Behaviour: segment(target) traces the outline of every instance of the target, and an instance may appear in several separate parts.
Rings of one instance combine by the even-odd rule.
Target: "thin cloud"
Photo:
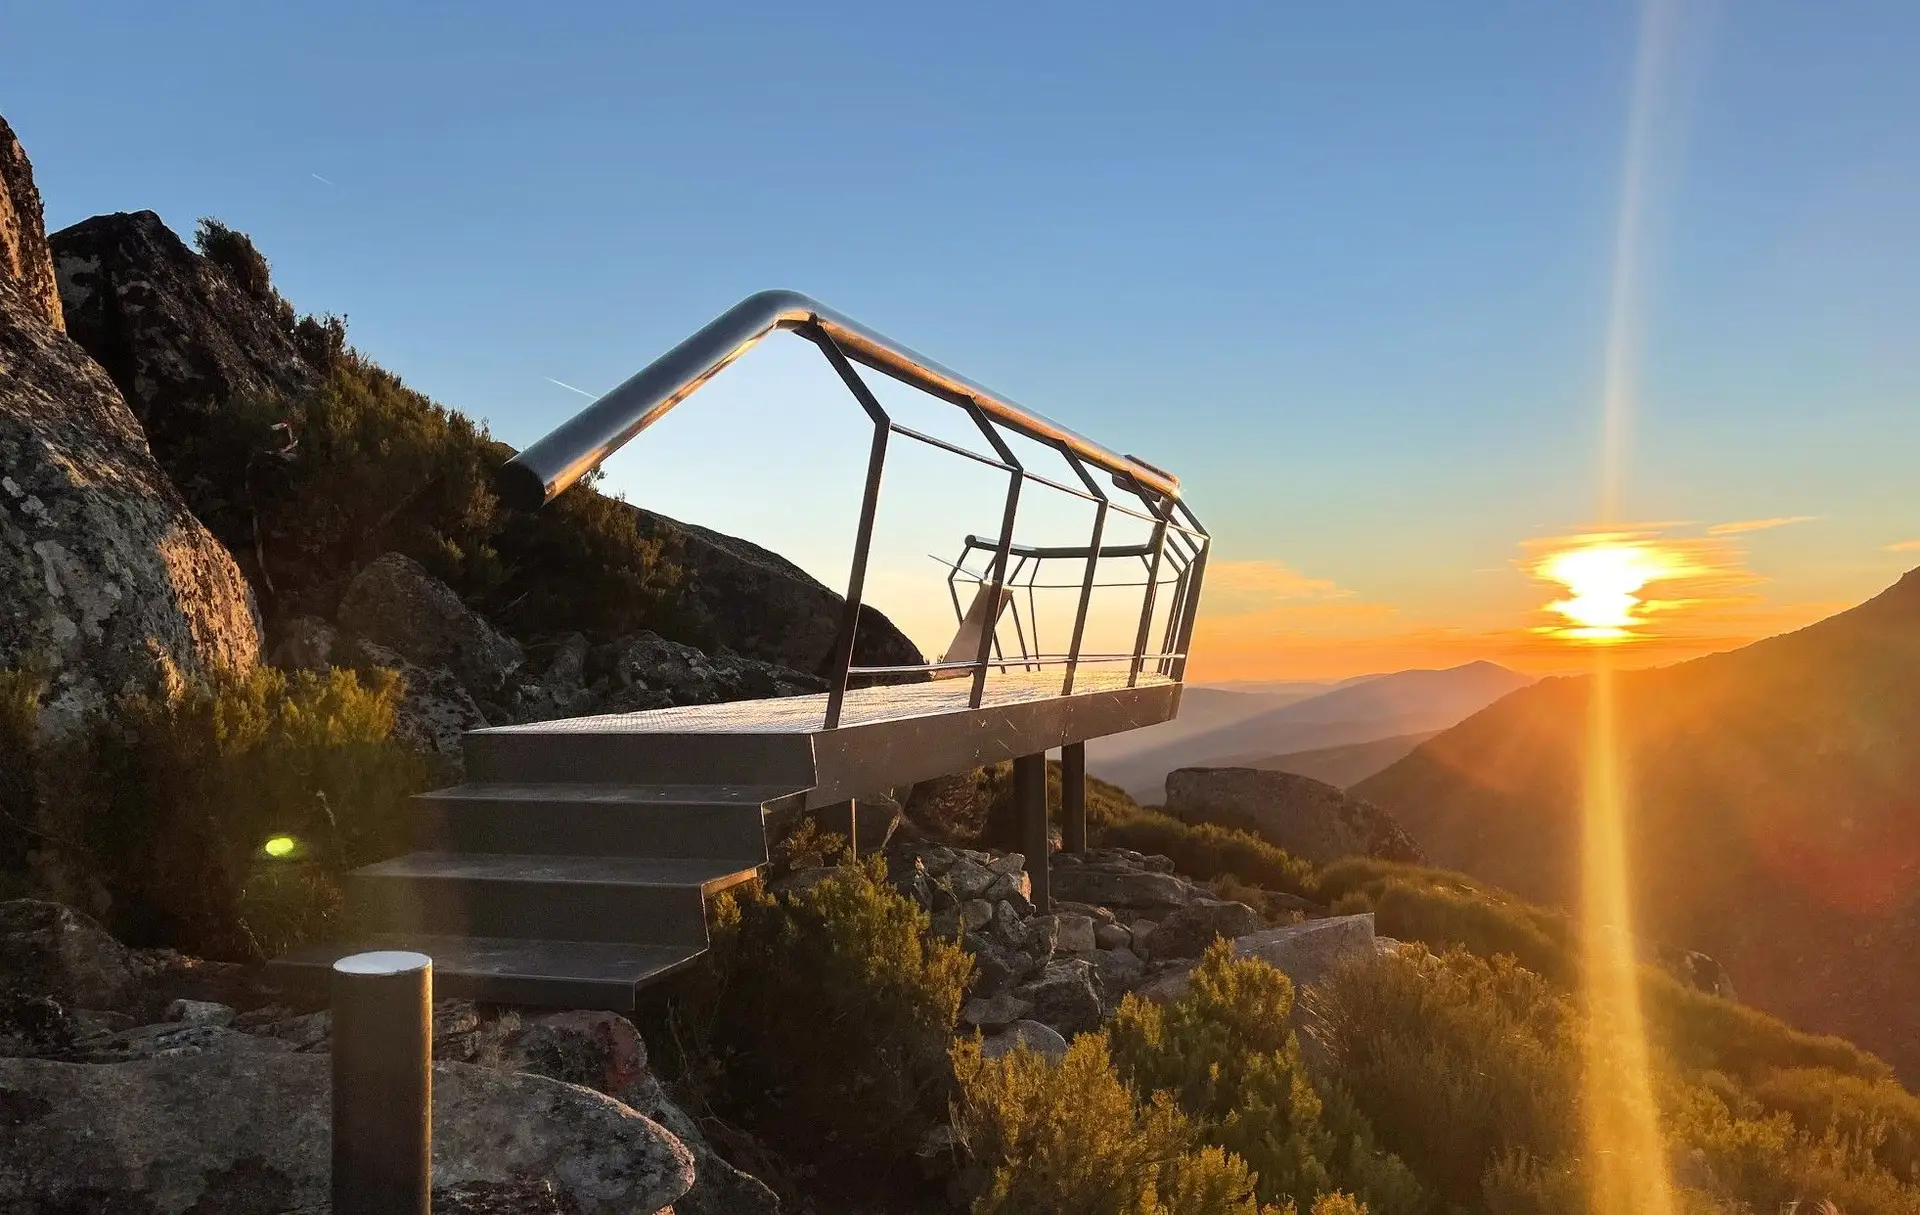
[[[569,391],[591,399],[597,399],[598,394],[592,393],[551,377],[543,376],[546,381]]]
[[[1912,539],[1891,544],[1886,546],[1886,551],[1893,552],[1913,552],[1920,551],[1920,539]]]
[[[1791,516],[1787,517],[1774,517],[1730,522],[1712,525],[1705,530],[1708,536],[1729,536],[1774,529],[1799,523],[1817,520],[1817,516]]]
[[[336,186],[336,183],[317,173],[310,172],[310,177],[330,187]]]
[[[1243,615],[1261,612],[1292,601],[1340,598],[1352,594],[1331,580],[1310,577],[1281,562],[1265,560],[1244,560],[1213,563],[1208,566],[1205,578],[1204,606],[1209,615]]]

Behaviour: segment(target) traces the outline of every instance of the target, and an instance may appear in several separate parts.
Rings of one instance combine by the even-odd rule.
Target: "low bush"
[[[1191,1120],[1197,1138],[1237,1155],[1256,1173],[1258,1195],[1267,1202],[1314,1198],[1339,1188],[1359,1190],[1377,1215],[1421,1209],[1424,1196],[1404,1164],[1371,1148],[1371,1132],[1354,1113],[1343,1111],[1346,1134],[1337,1134],[1323,1116],[1325,1105],[1305,1071],[1290,1018],[1295,993],[1288,977],[1263,961],[1235,959],[1230,944],[1221,940],[1209,949],[1182,996],[1164,1007],[1136,997],[1126,998],[1110,1027],[1113,1056],[1120,1073],[1138,1093],[1169,1095]]]
[[[244,675],[226,674],[164,694],[127,697],[82,732],[8,752],[0,778],[17,802],[6,811],[8,829],[58,857],[57,868],[107,895],[109,928],[133,944],[172,946],[214,958],[260,958],[339,927],[338,876],[343,869],[402,850],[404,801],[436,775],[427,761],[389,738],[401,686],[389,672],[364,683],[350,670],[288,675],[264,666]]]
[[[1786,1068],[1761,1075],[1747,1090],[1761,1109],[1789,1114],[1797,1126],[1812,1136],[1834,1135],[1870,1145],[1878,1164],[1895,1177],[1911,1185],[1920,1185],[1920,1099],[1890,1079],[1874,1079],[1817,1068]]]
[[[670,1012],[677,1067],[695,1106],[750,1134],[798,1172],[802,1161],[826,1188],[871,1186],[883,1191],[915,1184],[914,1151],[923,1135],[945,1111],[953,1090],[948,1051],[971,970],[971,958],[955,945],[930,938],[926,914],[887,885],[882,861],[843,865],[835,876],[800,892],[770,895],[756,889],[716,901],[711,949],[700,973]]]
[[[1775,1069],[1822,1068],[1868,1080],[1887,1079],[1892,1071],[1884,1061],[1841,1038],[1800,1031],[1760,1010],[1699,991],[1655,967],[1641,967],[1641,992],[1649,1038],[1677,1063],[1688,1068],[1726,1072],[1745,1080],[1756,1079]]]
[[[1525,903],[1455,873],[1364,858],[1348,858],[1327,867],[1316,876],[1315,894],[1341,913],[1373,911],[1379,932],[1401,940],[1418,941],[1439,952],[1458,946],[1483,957],[1509,954],[1530,970],[1568,986],[1578,977],[1577,950],[1571,939],[1571,926],[1565,917]]]

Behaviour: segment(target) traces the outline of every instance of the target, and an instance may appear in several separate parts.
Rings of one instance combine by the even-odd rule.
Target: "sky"
[[[1665,662],[1797,626],[1873,595],[1920,560],[1920,73],[1920,8],[1905,1],[1659,0],[1657,29],[1628,1],[1168,5],[110,4],[0,1],[0,41],[11,46],[0,105],[32,156],[51,228],[106,211],[153,209],[184,235],[205,214],[252,234],[299,309],[347,315],[352,342],[422,390],[523,446],[745,295],[794,287],[1110,447],[1172,470],[1216,541],[1191,674],[1210,679],[1320,678],[1489,658],[1540,673],[1582,665],[1547,568],[1552,554],[1603,533],[1656,548],[1683,575],[1644,590],[1631,660]],[[606,485],[638,504],[764,543],[844,586],[867,439],[864,417],[804,342],[773,338],[608,463]],[[993,475],[922,449],[889,464],[869,596],[931,650],[953,629],[941,568],[964,534],[996,531],[1001,487]],[[1603,395],[1623,316],[1632,341],[1616,503],[1602,506]],[[1072,543],[1086,518],[1034,494],[1018,539]],[[965,418],[904,390],[887,396],[913,425],[964,438]],[[1621,216],[1631,195],[1640,220],[1623,243]],[[1097,623],[1124,633],[1124,605]]]

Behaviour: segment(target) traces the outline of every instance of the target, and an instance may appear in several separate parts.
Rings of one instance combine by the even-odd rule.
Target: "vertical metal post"
[[[1045,914],[1050,908],[1049,869],[1046,792],[1046,762],[1044,753],[1016,757],[1013,761],[1013,795],[1020,840],[1031,887],[1030,899],[1038,913]]]
[[[1183,681],[1195,627],[1206,563],[1210,548],[1210,538],[1190,508],[1182,501],[1178,505],[1189,526],[1202,534],[1195,540],[1196,553],[1187,571],[1186,600],[1179,635],[1173,650],[1181,656],[1174,660],[1170,675],[1175,681]]]
[[[431,1215],[431,1132],[432,960],[426,955],[400,950],[356,954],[336,961],[331,974],[332,1039],[332,1210],[339,1215]]]
[[[969,708],[978,708],[983,702],[989,659],[996,641],[1002,596],[1007,578],[1009,554],[1013,539],[1024,472],[1018,460],[983,412],[973,405],[967,410],[1009,470],[1009,484],[998,543],[993,563],[988,603],[988,616],[976,655],[969,701]]]
[[[888,440],[892,429],[890,418],[830,335],[815,325],[808,334],[875,424],[858,528],[841,621],[836,636],[828,701],[823,724],[826,729],[838,728],[854,655],[872,534],[876,515]]]
[[[1061,750],[1062,799],[1061,803],[1062,847],[1065,853],[1083,853],[1087,848],[1085,803],[1086,787],[1084,741],[1065,744]]]
[[[1098,567],[1109,503],[1103,499],[1097,502],[1087,558],[1071,638],[1061,694],[1065,696],[1072,693]]]
[[[1129,671],[1128,687],[1136,686],[1149,636],[1157,589],[1157,583],[1167,528],[1165,508],[1153,509],[1157,521],[1153,533],[1153,547],[1148,569],[1141,616]]]
[[[859,855],[858,806],[858,799],[849,799],[846,804],[848,815],[848,824],[847,831],[849,859],[857,860]]]

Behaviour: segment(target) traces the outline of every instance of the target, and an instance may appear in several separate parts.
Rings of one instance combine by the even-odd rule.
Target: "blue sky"
[[[1639,8],[1631,3],[842,6],[39,4],[0,0],[0,38],[12,47],[0,103],[35,161],[51,227],[106,210],[156,209],[180,232],[208,213],[253,234],[301,309],[347,313],[354,342],[424,390],[523,444],[585,402],[546,378],[603,391],[741,296],[769,285],[799,288],[1087,434],[1176,470],[1236,571],[1215,675],[1325,674],[1488,653],[1529,624],[1545,595],[1520,566],[1527,540],[1579,531],[1596,510],[1599,382]],[[1920,71],[1920,6],[1678,2],[1660,92],[1641,306],[1644,351],[1626,513],[1681,526],[1812,516],[1731,540],[1728,558],[1756,577],[1727,633],[1766,631],[1874,593],[1920,556],[1888,548],[1920,535]],[[862,443],[859,418],[800,349],[766,348],[618,458],[610,480],[635,501],[771,543],[838,583]],[[904,536],[884,553],[883,605],[923,626],[906,600],[939,571],[919,554],[994,519],[918,473],[888,483]]]

